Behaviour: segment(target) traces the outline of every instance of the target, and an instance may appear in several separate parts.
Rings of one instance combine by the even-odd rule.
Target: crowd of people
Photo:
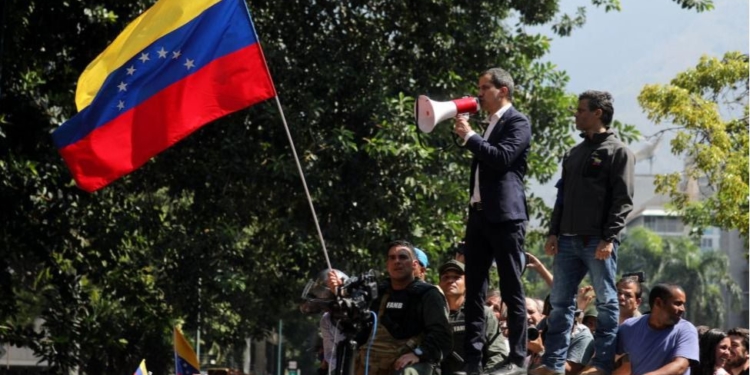
[[[532,134],[528,118],[512,106],[514,83],[508,71],[493,67],[478,76],[478,98],[482,109],[488,113],[487,128],[480,134],[473,130],[466,116],[456,116],[454,131],[464,142],[464,148],[473,154],[469,191],[469,206],[465,240],[453,258],[438,267],[439,284],[432,285],[425,281],[429,266],[427,254],[403,239],[387,245],[386,267],[388,275],[369,305],[373,318],[352,339],[351,365],[342,368],[341,353],[330,355],[338,344],[335,319],[323,314],[320,330],[328,330],[324,365],[327,372],[345,375],[433,375],[462,375],[651,374],[736,375],[748,373],[748,329],[738,327],[727,332],[696,326],[683,318],[687,296],[679,285],[659,282],[648,289],[648,313],[640,313],[644,285],[642,275],[622,275],[618,280],[617,255],[621,232],[632,209],[634,155],[609,127],[614,115],[613,97],[607,92],[591,90],[580,94],[574,117],[583,140],[563,155],[561,176],[544,249],[554,260],[551,271],[536,257],[524,250],[528,214],[523,182]],[[538,273],[551,289],[545,300],[526,297],[522,277],[527,268]],[[329,269],[325,283],[329,294],[339,297],[346,278],[338,271]],[[490,283],[490,271],[494,264],[500,278],[497,290]],[[580,285],[588,274],[591,285]]]
[[[465,264],[460,261],[461,253],[438,267],[438,284],[433,286],[424,281],[428,263],[426,255],[405,241],[395,241],[389,245],[387,263],[388,279],[379,286],[380,296],[370,305],[378,317],[376,327],[361,331],[355,338],[359,350],[354,356],[355,375],[401,373],[410,375],[453,374],[464,372],[465,364]],[[615,356],[611,365],[615,375],[639,374],[747,375],[750,367],[749,332],[746,328],[734,328],[726,332],[719,329],[693,325],[682,317],[687,297],[681,287],[671,284],[656,284],[649,289],[647,313],[641,313],[643,286],[637,277],[625,276],[616,282],[618,313]],[[583,286],[577,291],[573,316],[562,373],[573,375],[595,368],[592,364],[596,354],[594,338],[597,330],[596,297],[591,286]],[[483,332],[483,343],[480,374],[496,374],[508,360],[510,351],[507,322],[508,310],[498,289],[489,289],[483,308],[486,328]],[[527,325],[526,351],[521,367],[533,374],[544,368],[544,355],[549,349],[549,318],[552,308],[549,294],[546,300],[525,297],[525,318]],[[342,337],[326,312],[321,319],[321,330],[326,354],[322,361],[324,373],[334,373],[336,368],[335,346]],[[532,254],[528,254],[528,268],[537,272],[551,287],[555,279],[544,264]],[[335,270],[327,274],[326,285],[332,295],[347,278],[341,271]],[[587,323],[586,317],[594,317]]]

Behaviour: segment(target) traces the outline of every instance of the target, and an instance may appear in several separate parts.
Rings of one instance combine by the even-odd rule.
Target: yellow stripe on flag
[[[139,366],[138,370],[136,372],[137,375],[139,370],[140,372],[140,374],[138,375],[149,375],[148,371],[146,367],[145,359],[143,359]]]
[[[187,362],[196,369],[200,371],[200,365],[196,354],[192,347],[183,335],[180,329],[176,327],[174,329],[174,343],[175,353],[180,357]]]
[[[76,104],[79,112],[91,103],[109,74],[120,67],[143,49],[161,37],[184,25],[221,0],[160,0],[130,23],[126,28],[99,56],[90,63],[79,78],[76,93]]]

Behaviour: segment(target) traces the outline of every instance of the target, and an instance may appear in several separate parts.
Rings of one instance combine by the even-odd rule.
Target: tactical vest
[[[389,375],[394,372],[393,367],[395,361],[402,355],[419,346],[424,325],[421,318],[421,309],[423,308],[419,302],[423,294],[434,286],[417,280],[401,291],[394,291],[390,289],[390,284],[381,284],[379,288],[380,299],[373,302],[372,308],[377,307],[378,314],[375,338],[370,342],[360,347],[355,367],[355,375],[364,375],[367,358],[367,350],[370,346],[368,375]]]
[[[442,375],[450,375],[457,371],[461,371],[463,367],[464,363],[465,318],[464,306],[463,303],[457,311],[451,311],[449,315],[449,321],[451,325],[453,337],[453,352],[449,356],[445,358],[441,364]],[[500,330],[494,333],[486,332],[487,336],[484,341],[482,357],[482,366],[486,365],[489,359],[489,354],[488,350],[495,340],[502,339]]]
[[[451,311],[449,315],[449,321],[452,329],[453,341],[453,352],[447,357],[443,361],[441,365],[442,375],[452,375],[454,372],[459,371],[463,368],[465,328],[465,320],[464,307],[463,305],[456,311]]]
[[[431,285],[419,280],[415,280],[404,291],[392,291],[387,284],[381,292],[383,296],[383,301],[387,300],[384,310],[378,314],[378,319],[388,331],[395,339],[407,339],[418,335],[422,333],[424,329],[424,323],[422,320],[423,307],[421,303],[421,299],[423,294],[435,286]]]

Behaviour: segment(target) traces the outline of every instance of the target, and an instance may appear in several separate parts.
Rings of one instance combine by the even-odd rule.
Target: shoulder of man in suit
[[[519,120],[528,120],[528,116],[518,110],[514,107],[511,107],[501,116],[499,121],[506,121],[510,119]]]

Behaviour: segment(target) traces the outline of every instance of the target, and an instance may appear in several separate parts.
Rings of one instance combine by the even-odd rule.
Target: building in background
[[[47,362],[36,356],[32,349],[24,347],[18,347],[5,343],[0,343],[0,374],[9,375],[23,375],[40,374],[47,370],[48,366]],[[36,319],[34,322],[35,329],[40,332],[43,319]]]
[[[727,256],[728,260],[729,273],[742,290],[742,300],[739,304],[739,310],[730,308],[734,302],[726,292],[724,296],[726,315],[724,319],[725,325],[724,329],[736,327],[748,327],[750,310],[748,306],[748,295],[750,275],[747,256],[748,252],[748,242],[741,236],[737,230],[728,231],[713,227],[707,227],[703,232],[697,245],[704,251],[721,251]],[[669,197],[654,192],[654,174],[635,174],[634,208],[626,221],[625,236],[629,228],[638,227],[644,227],[665,238],[690,236],[692,228],[684,223],[679,215],[668,209]],[[694,200],[711,193],[700,181],[688,180],[683,183],[683,188]],[[653,158],[654,146],[649,150],[636,152],[638,161],[649,160]]]

